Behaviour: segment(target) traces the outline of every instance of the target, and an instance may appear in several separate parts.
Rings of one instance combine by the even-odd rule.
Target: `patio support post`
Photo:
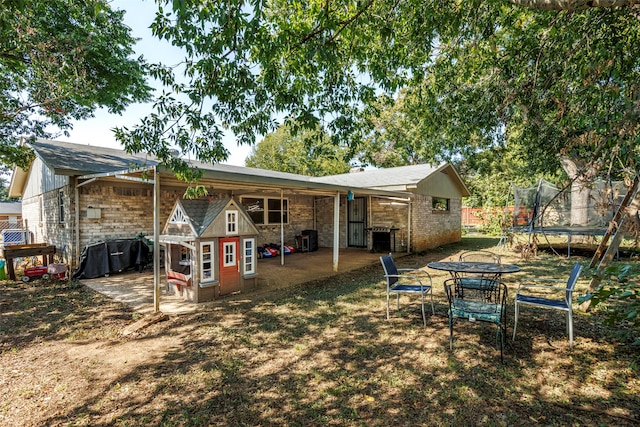
[[[285,254],[284,241],[284,204],[283,191],[281,188],[280,193],[280,209],[281,213],[280,224],[280,249],[281,261],[281,265],[285,264],[284,258]]]
[[[338,272],[339,251],[339,232],[340,204],[340,194],[338,191],[334,197],[334,220],[333,229],[334,233],[333,240],[333,271]]]
[[[407,204],[408,209],[407,230],[407,252],[409,255],[410,251],[411,233],[411,219],[412,203],[410,198]]]
[[[78,267],[78,263],[80,256],[80,229],[81,231],[80,222],[79,195],[78,182],[78,177],[75,177],[74,194],[74,203],[75,207],[74,211],[75,233],[75,238],[74,242],[75,250],[74,249],[75,256],[71,263],[71,269],[73,270]]]
[[[154,166],[154,171],[153,216],[153,230],[154,234],[153,238],[154,246],[153,256],[154,286],[153,296],[154,298],[154,312],[157,313],[160,311],[160,266],[159,264],[160,260],[159,251],[160,253],[159,237],[160,227],[159,223],[160,209],[160,179],[158,171],[158,166]]]

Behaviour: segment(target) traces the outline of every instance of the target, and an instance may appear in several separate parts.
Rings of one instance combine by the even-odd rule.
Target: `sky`
[[[171,57],[176,57],[175,63],[179,62],[183,56],[178,49],[153,37],[149,27],[153,20],[157,6],[153,0],[114,0],[110,2],[111,8],[125,10],[124,23],[132,29],[132,35],[136,38],[140,39],[134,48],[136,52],[136,56],[143,55],[148,62],[161,62],[172,65]],[[97,110],[94,118],[82,121],[75,121],[69,137],[61,135],[55,139],[74,143],[122,149],[121,144],[117,142],[111,129],[117,126],[126,126],[131,128],[152,110],[151,104],[132,104],[122,115],[110,114],[104,109]],[[230,151],[229,159],[222,163],[244,166],[244,162],[251,150],[250,146],[238,146],[232,135],[231,135],[224,138],[225,147]]]

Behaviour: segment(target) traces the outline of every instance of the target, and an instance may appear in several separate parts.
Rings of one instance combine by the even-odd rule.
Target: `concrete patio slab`
[[[247,297],[254,296],[262,292],[274,290],[314,280],[325,278],[374,264],[379,264],[380,253],[372,253],[363,249],[346,249],[340,250],[338,269],[337,273],[332,270],[333,264],[333,253],[331,249],[321,248],[315,252],[295,253],[285,256],[283,265],[280,257],[262,259],[258,260],[258,280],[257,289],[240,295]],[[94,279],[82,279],[81,283],[113,299],[124,303],[130,306],[137,312],[144,314],[154,313],[153,294],[153,273],[146,269],[143,273],[133,272],[127,272]],[[165,284],[164,269],[161,273],[160,296],[160,312],[170,315],[177,315],[191,312],[204,308],[208,303],[195,304],[185,301],[180,297],[168,293]],[[226,301],[239,295],[228,297],[224,297],[217,301]],[[393,256],[400,257],[404,255],[399,253]]]

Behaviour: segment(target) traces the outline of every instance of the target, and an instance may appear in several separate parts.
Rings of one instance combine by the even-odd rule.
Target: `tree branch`
[[[583,10],[591,8],[626,7],[636,7],[640,6],[640,0],[509,0],[513,3],[517,5],[536,10],[559,10],[572,11]]]

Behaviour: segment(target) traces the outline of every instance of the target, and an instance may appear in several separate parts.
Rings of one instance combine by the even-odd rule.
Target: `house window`
[[[288,223],[288,199],[272,198],[245,197],[240,200],[255,224],[280,224],[281,222]]]
[[[234,210],[228,210],[230,211],[226,211],[226,234],[229,235],[233,235],[237,234],[238,222],[238,211]]]
[[[65,218],[64,197],[64,192],[61,188],[58,193],[58,197],[59,217],[59,223],[63,223],[65,222]]]
[[[256,266],[255,262],[256,258],[255,251],[255,241],[254,237],[249,239],[243,239],[244,270],[244,274],[247,275],[254,274],[256,270],[255,266]]]
[[[432,200],[432,209],[435,211],[441,211],[443,212],[450,211],[450,199],[433,197]]]
[[[212,281],[214,278],[213,247],[212,243],[200,243],[200,266],[201,282]]]

